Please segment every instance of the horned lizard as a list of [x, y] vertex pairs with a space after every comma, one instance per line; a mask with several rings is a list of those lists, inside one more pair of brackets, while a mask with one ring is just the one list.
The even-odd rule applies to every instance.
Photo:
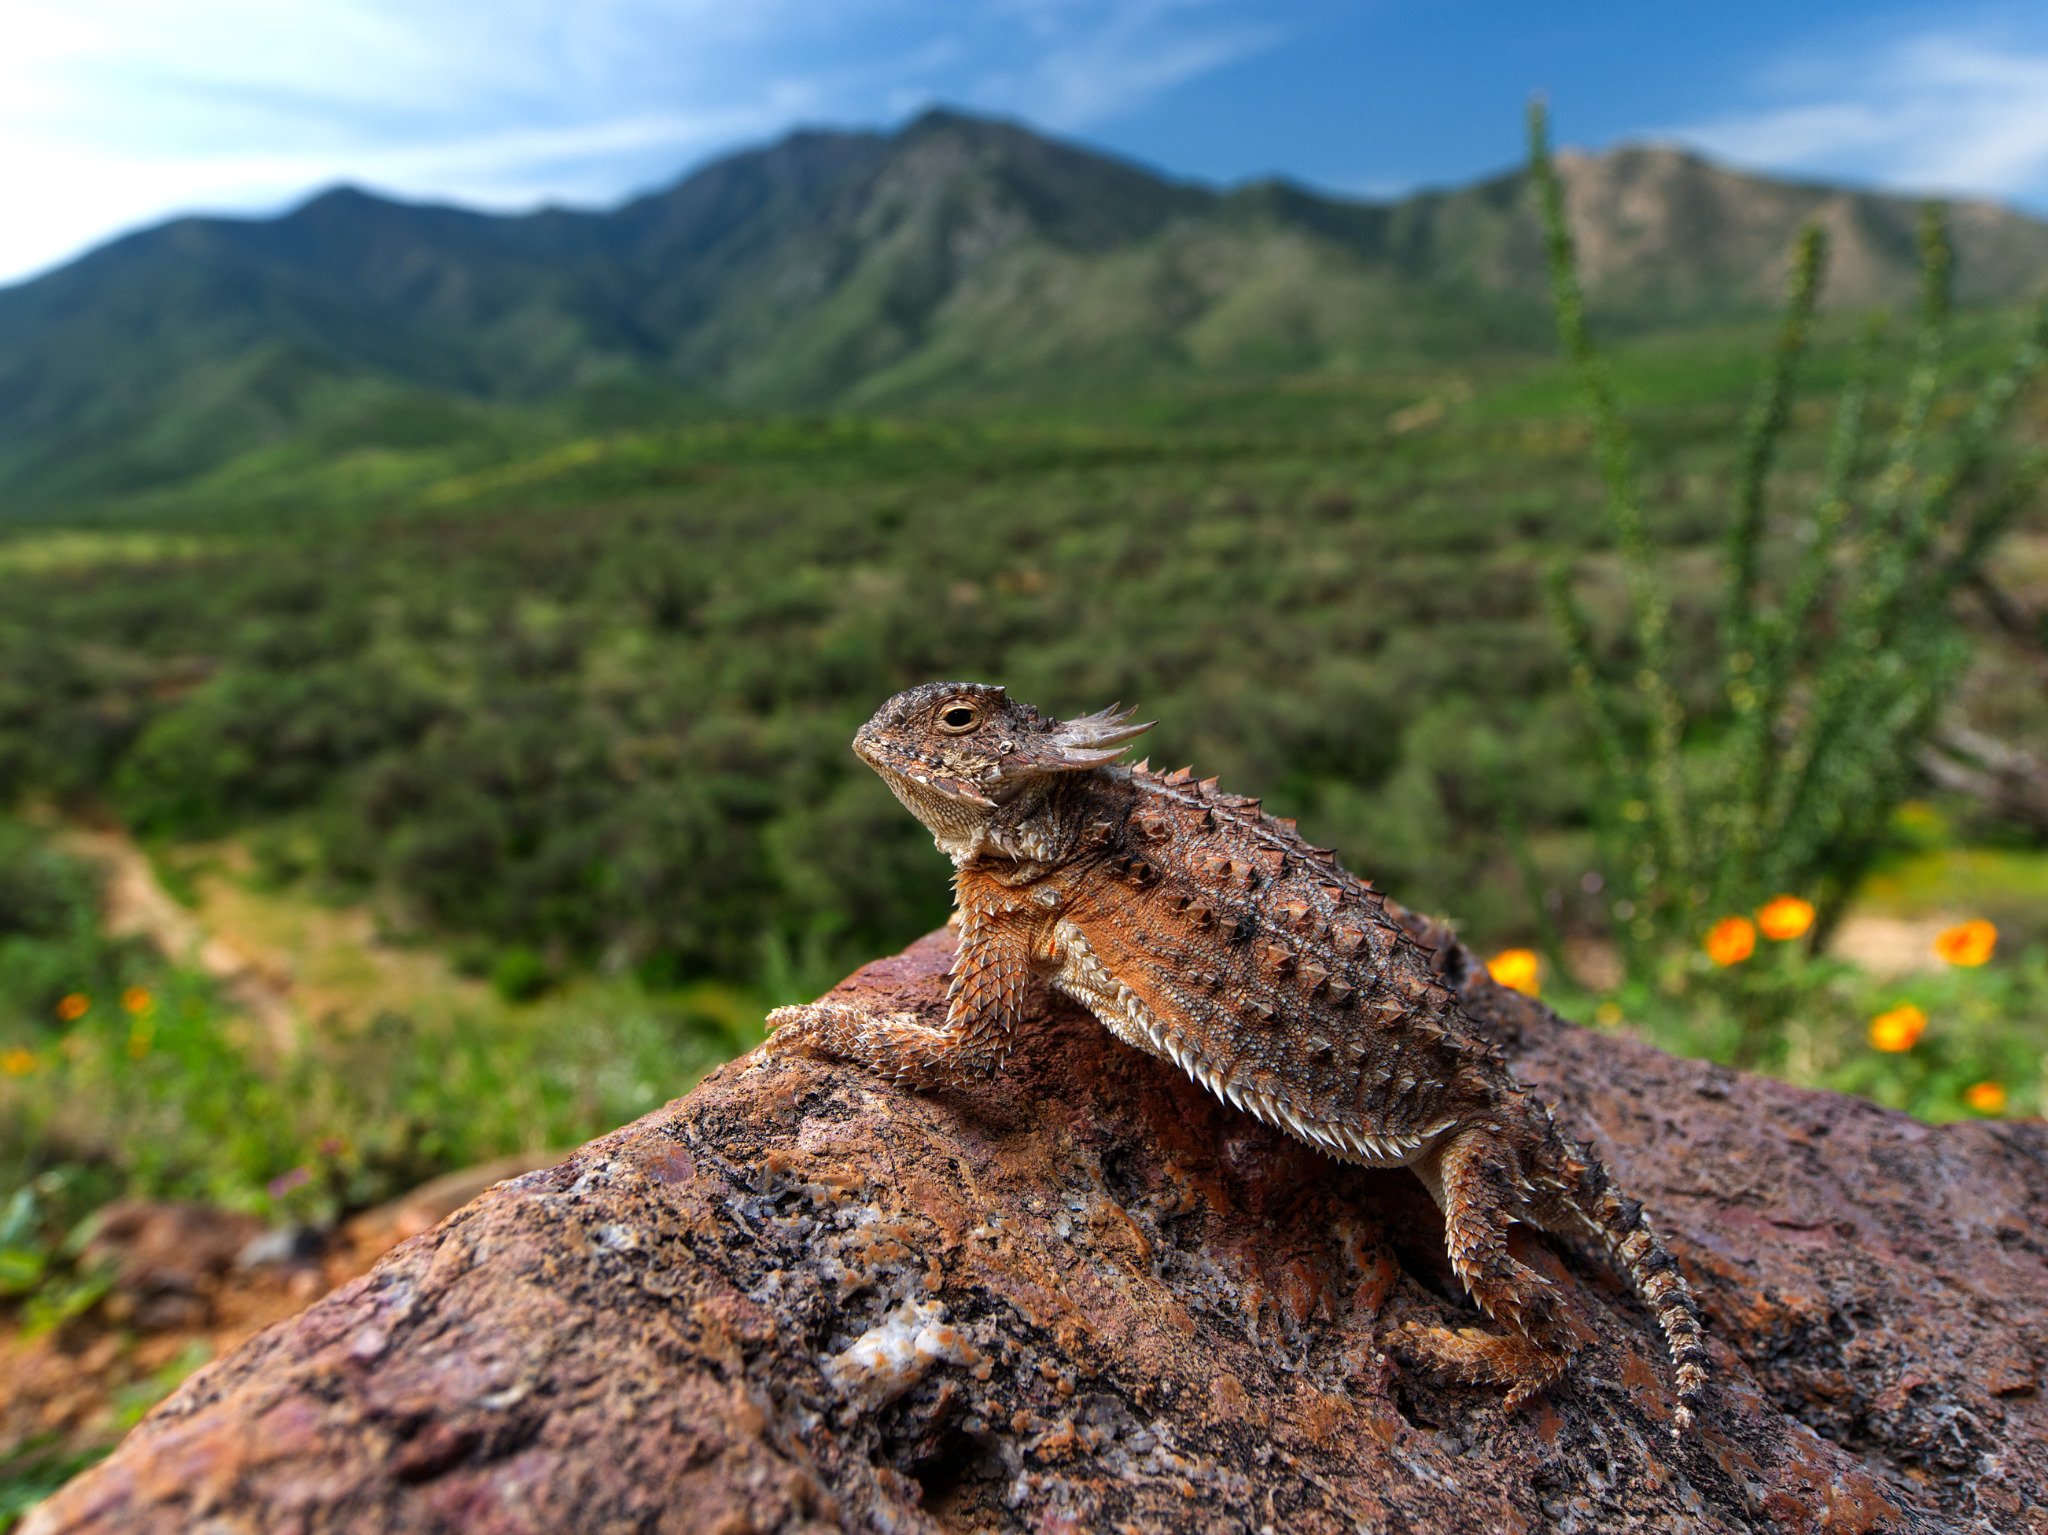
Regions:
[[1345, 1162], [1413, 1170], [1442, 1210], [1451, 1268], [1500, 1333], [1404, 1326], [1391, 1341], [1398, 1353], [1464, 1382], [1501, 1384], [1514, 1405], [1562, 1377], [1575, 1346], [1555, 1284], [1511, 1255], [1506, 1234], [1515, 1222], [1599, 1242], [1656, 1316], [1675, 1367], [1680, 1430], [1708, 1383], [1697, 1304], [1666, 1247], [1593, 1155], [1558, 1131], [1548, 1107], [1519, 1083], [1431, 965], [1432, 953], [1395, 921], [1381, 896], [1283, 820], [1185, 770], [1162, 774], [1120, 760], [1145, 725], [1114, 708], [1062, 722], [983, 684], [935, 683], [897, 694], [855, 735], [854, 748], [953, 859], [960, 931], [944, 1026], [827, 1003], [778, 1009], [770, 1052], [803, 1051], [858, 1064], [907, 1084], [942, 1085], [998, 1072], [1009, 1052], [1028, 982], [1036, 975], [1089, 1009], [1118, 1040], [1171, 1062], [1221, 1099]]

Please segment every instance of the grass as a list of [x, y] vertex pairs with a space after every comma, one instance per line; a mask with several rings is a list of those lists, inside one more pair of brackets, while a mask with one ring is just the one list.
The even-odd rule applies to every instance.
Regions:
[[[1881, 976], [1840, 960], [1807, 956], [1797, 945], [1762, 942], [1752, 959], [1720, 971], [1703, 954], [1680, 980], [1625, 984], [1612, 993], [1595, 993], [1567, 984], [1553, 987], [1547, 1000], [1573, 1020], [1598, 1028], [1625, 1028], [1669, 1051], [1759, 1071], [1799, 1085], [1855, 1094], [1933, 1122], [2039, 1116], [2048, 1108], [2048, 1060], [2041, 1049], [2048, 1006], [2048, 944], [2011, 948], [1984, 969], [1928, 968], [1897, 976]], [[1906, 1005], [1918, 1009], [1926, 1022], [1909, 1049], [1887, 1051], [1873, 1042], [1872, 1020]]]
[[0, 1454], [0, 1535], [6, 1535], [31, 1509], [73, 1477], [104, 1456], [107, 1448], [73, 1449], [51, 1438], [33, 1440], [13, 1450]]
[[380, 944], [365, 912], [324, 905], [301, 890], [262, 890], [221, 846], [188, 849], [176, 860], [199, 865], [197, 918], [213, 943], [290, 964], [299, 975], [277, 991], [299, 1027], [297, 1043], [285, 1049], [231, 997], [238, 970], [227, 981], [78, 920], [91, 876], [75, 862], [17, 826], [6, 838], [14, 867], [54, 868], [67, 882], [33, 929], [0, 949], [0, 977], [14, 986], [0, 1042], [0, 1188], [45, 1188], [33, 1234], [17, 1234], [16, 1247], [57, 1246], [96, 1202], [115, 1193], [201, 1199], [282, 1219], [329, 1220], [445, 1171], [509, 1152], [573, 1146], [686, 1090], [701, 1072], [756, 1039], [767, 1000], [716, 981], [657, 991], [629, 978], [583, 974], [531, 1001], [509, 1001], [430, 950]]

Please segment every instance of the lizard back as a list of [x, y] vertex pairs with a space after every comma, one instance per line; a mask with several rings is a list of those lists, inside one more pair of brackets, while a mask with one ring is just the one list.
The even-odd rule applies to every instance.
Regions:
[[1476, 1032], [1461, 1027], [1455, 994], [1431, 971], [1431, 954], [1396, 923], [1380, 894], [1284, 820], [1184, 769], [1162, 775], [1140, 766], [1093, 773], [1078, 806], [1080, 876], [1070, 893], [1058, 936], [1068, 958], [1055, 983], [1095, 1009], [1134, 1012], [1130, 1042], [1167, 1057], [1219, 1095], [1357, 1161], [1403, 1163], [1474, 1108], [1519, 1093], [1498, 1057]]

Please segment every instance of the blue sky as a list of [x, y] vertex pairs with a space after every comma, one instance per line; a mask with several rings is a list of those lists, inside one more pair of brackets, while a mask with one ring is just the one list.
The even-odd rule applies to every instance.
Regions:
[[608, 204], [719, 154], [805, 124], [892, 125], [935, 101], [1017, 117], [1192, 178], [1224, 183], [1277, 172], [1332, 190], [1375, 197], [1477, 177], [1517, 158], [1521, 105], [1533, 90], [1549, 94], [1561, 142], [1592, 148], [1647, 138], [1686, 142], [1742, 166], [1912, 190], [1996, 196], [2048, 214], [2048, 6], [2004, 3], [1606, 3], [1482, 4], [1448, 0], [370, 0], [9, 0], [0, 68], [0, 282], [53, 265], [113, 234], [187, 210], [273, 212], [334, 181], [496, 208]]

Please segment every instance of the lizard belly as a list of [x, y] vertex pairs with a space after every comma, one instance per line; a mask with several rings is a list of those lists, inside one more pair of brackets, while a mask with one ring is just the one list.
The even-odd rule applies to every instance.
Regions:
[[1317, 1148], [1346, 1161], [1373, 1167], [1406, 1166], [1427, 1150], [1435, 1135], [1377, 1135], [1355, 1126], [1306, 1116], [1275, 1096], [1227, 1078], [1175, 1036], [1146, 1002], [1104, 964], [1075, 924], [1063, 918], [1053, 931], [1056, 969], [1049, 978], [1052, 986], [1089, 1010], [1121, 1042], [1170, 1062], [1219, 1099]]

